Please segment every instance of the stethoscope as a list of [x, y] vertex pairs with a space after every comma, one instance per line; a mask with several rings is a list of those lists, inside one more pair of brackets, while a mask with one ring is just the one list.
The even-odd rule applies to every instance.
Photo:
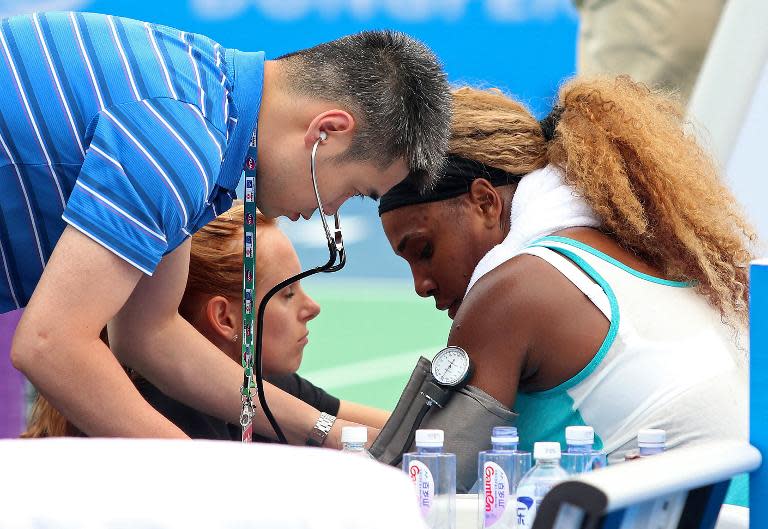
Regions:
[[315, 142], [312, 148], [310, 162], [311, 177], [321, 219], [327, 240], [329, 259], [325, 264], [299, 273], [281, 282], [268, 291], [260, 302], [257, 313], [254, 356], [256, 385], [258, 398], [263, 411], [275, 432], [280, 443], [287, 444], [287, 440], [268, 406], [264, 394], [262, 360], [262, 345], [264, 322], [264, 314], [268, 301], [277, 293], [287, 286], [307, 277], [320, 273], [329, 273], [336, 272], [342, 269], [346, 262], [346, 258], [338, 211], [334, 215], [334, 231], [331, 230], [326, 220], [326, 216], [319, 193], [316, 176], [316, 155], [319, 144], [327, 138], [326, 132], [320, 132], [320, 137]]

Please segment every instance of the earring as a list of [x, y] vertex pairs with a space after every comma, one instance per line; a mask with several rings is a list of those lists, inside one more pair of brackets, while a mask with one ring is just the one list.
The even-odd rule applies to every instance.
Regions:
[[238, 336], [240, 335], [237, 334], [233, 336], [233, 340], [235, 343], [238, 339]]

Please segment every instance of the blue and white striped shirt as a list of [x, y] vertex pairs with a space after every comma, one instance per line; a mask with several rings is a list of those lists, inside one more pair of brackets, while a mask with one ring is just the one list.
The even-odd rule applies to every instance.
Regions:
[[160, 259], [220, 212], [229, 209], [260, 108], [264, 53], [245, 53], [223, 48], [206, 37], [148, 23], [113, 16], [71, 13], [40, 13], [0, 20], [0, 305], [0, 313], [26, 306], [66, 222], [147, 274], [152, 274]]

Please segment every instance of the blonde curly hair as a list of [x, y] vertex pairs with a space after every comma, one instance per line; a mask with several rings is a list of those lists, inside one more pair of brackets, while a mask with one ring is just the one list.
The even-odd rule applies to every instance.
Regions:
[[695, 141], [678, 102], [669, 95], [623, 77], [574, 78], [562, 87], [556, 104], [561, 114], [552, 139], [546, 142], [539, 123], [524, 106], [495, 89], [482, 90], [465, 87], [454, 91], [453, 133], [450, 145], [450, 152], [513, 173], [527, 173], [551, 163], [563, 169], [566, 180], [591, 206], [602, 222], [602, 230], [626, 249], [658, 269], [669, 279], [695, 282], [697, 290], [729, 321], [747, 322], [748, 312], [748, 264], [752, 257], [751, 246], [756, 236], [729, 190], [725, 187], [713, 158]]

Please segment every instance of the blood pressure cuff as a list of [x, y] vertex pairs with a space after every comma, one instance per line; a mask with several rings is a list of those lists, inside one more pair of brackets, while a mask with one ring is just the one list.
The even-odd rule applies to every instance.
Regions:
[[[514, 424], [517, 415], [485, 392], [473, 386], [468, 386], [454, 390], [435, 385], [431, 375], [431, 362], [421, 357], [401, 396], [395, 409], [371, 448], [370, 453], [381, 462], [395, 466], [400, 466], [403, 453], [415, 450], [414, 435], [417, 429], [442, 429], [445, 433], [444, 451], [455, 454], [457, 459], [457, 493], [467, 493], [477, 480], [477, 453], [491, 448], [490, 437], [493, 426], [509, 426]], [[431, 406], [425, 404], [430, 400], [434, 401]], [[435, 392], [435, 388], [444, 393]]]
[[379, 461], [389, 465], [395, 466], [399, 465], [402, 459], [402, 454], [408, 450], [413, 441], [416, 429], [418, 429], [428, 408], [426, 408], [428, 402], [425, 394], [428, 384], [432, 384], [431, 363], [427, 358], [420, 357], [406, 385], [394, 410], [378, 436], [372, 444], [369, 451]]

